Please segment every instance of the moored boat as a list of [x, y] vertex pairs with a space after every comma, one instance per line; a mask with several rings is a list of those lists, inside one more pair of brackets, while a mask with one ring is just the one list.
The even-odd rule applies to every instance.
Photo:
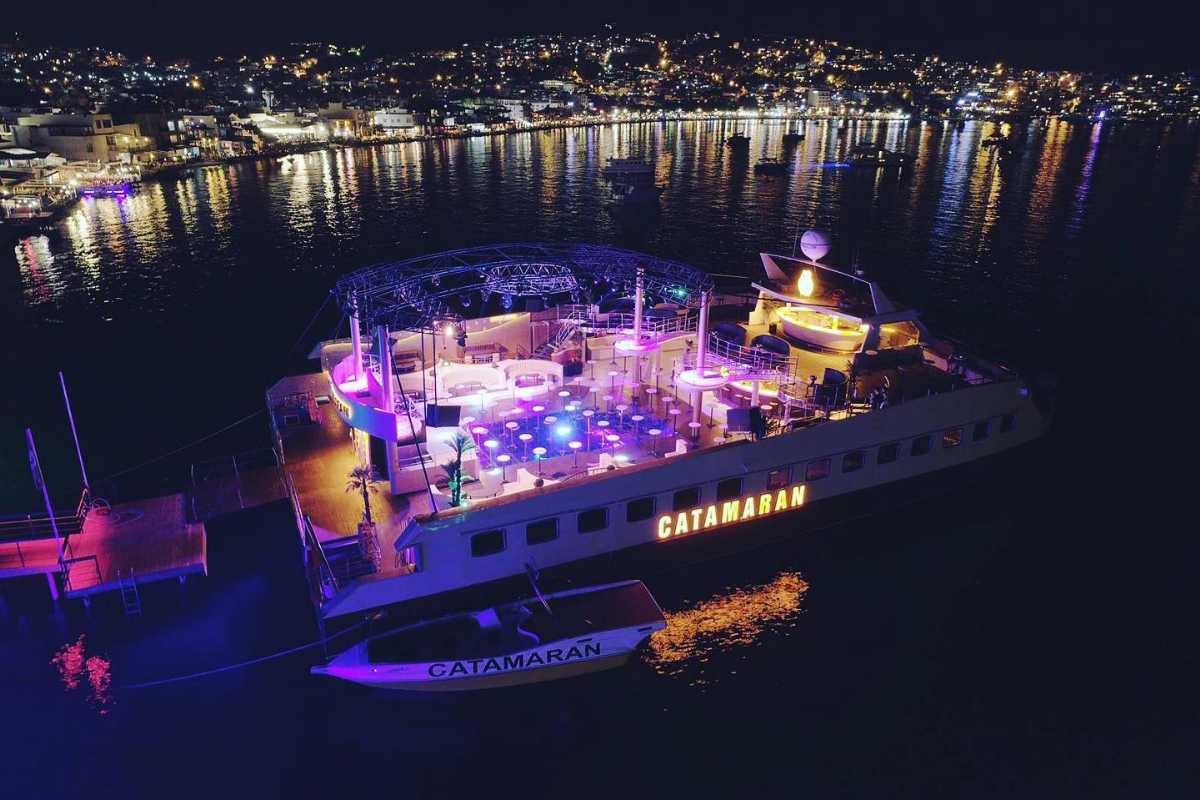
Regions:
[[312, 667], [312, 674], [325, 675], [377, 688], [419, 691], [464, 691], [526, 684], [569, 677], [624, 665], [653, 633], [665, 627], [663, 612], [642, 582], [633, 580], [535, 597], [471, 613], [454, 614], [366, 639], [333, 658], [328, 664]]
[[896, 168], [908, 165], [912, 160], [909, 154], [901, 152], [891, 151], [875, 143], [862, 143], [852, 148], [848, 158], [849, 163], [854, 166], [880, 168]]
[[775, 158], [765, 157], [758, 160], [754, 167], [755, 174], [764, 174], [768, 175], [777, 174], [785, 174], [788, 170], [788, 163]]

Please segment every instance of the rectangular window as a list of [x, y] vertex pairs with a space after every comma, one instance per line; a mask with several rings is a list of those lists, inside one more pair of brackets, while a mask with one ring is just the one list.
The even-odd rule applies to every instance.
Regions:
[[989, 422], [985, 420], [975, 423], [972, 430], [972, 441], [978, 442], [987, 439], [990, 433]]
[[825, 478], [830, 474], [831, 468], [831, 459], [825, 458], [809, 462], [806, 467], [805, 474], [805, 479], [807, 483]]
[[943, 448], [949, 448], [956, 447], [961, 444], [962, 438], [962, 428], [956, 427], [945, 431], [943, 435], [942, 444]]
[[626, 507], [627, 522], [636, 522], [651, 518], [654, 515], [656, 506], [656, 499], [652, 496], [637, 499], [629, 502]]
[[699, 505], [700, 501], [700, 491], [699, 487], [693, 487], [675, 492], [673, 498], [673, 511], [681, 511], [690, 509]]
[[477, 534], [471, 536], [471, 553], [473, 557], [489, 556], [503, 551], [505, 547], [504, 530], [495, 530]]
[[608, 513], [607, 508], [601, 507], [580, 512], [578, 515], [578, 531], [581, 533], [587, 533], [602, 530], [607, 527], [608, 521]]
[[913, 439], [910, 452], [912, 456], [920, 456], [929, 453], [931, 448], [931, 439], [930, 435], [922, 435]]
[[1000, 433], [1006, 433], [1015, 429], [1015, 415], [1011, 413], [1001, 416], [1000, 427]]
[[716, 493], [716, 498], [717, 502], [722, 502], [738, 498], [742, 492], [742, 478], [729, 478], [718, 483]]
[[545, 543], [552, 541], [558, 538], [558, 522], [557, 518], [551, 518], [527, 524], [526, 537], [527, 545], [533, 545]]
[[767, 477], [767, 490], [776, 490], [784, 488], [788, 486], [790, 482], [790, 467], [785, 467], [778, 469], [769, 471]]
[[865, 453], [862, 451], [854, 451], [844, 455], [842, 465], [842, 473], [858, 471], [865, 465]]
[[896, 461], [898, 457], [899, 447], [898, 443], [889, 443], [880, 446], [877, 456], [877, 460], [879, 464], [890, 463]]

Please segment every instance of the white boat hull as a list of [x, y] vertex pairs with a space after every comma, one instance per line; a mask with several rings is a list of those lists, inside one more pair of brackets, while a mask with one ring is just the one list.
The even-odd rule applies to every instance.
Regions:
[[666, 623], [658, 622], [650, 625], [604, 632], [580, 639], [552, 642], [514, 653], [482, 658], [396, 664], [366, 663], [364, 645], [358, 645], [326, 666], [312, 667], [312, 673], [331, 676], [374, 688], [430, 692], [475, 690], [527, 684], [555, 680], [623, 666], [652, 632], [663, 628]]

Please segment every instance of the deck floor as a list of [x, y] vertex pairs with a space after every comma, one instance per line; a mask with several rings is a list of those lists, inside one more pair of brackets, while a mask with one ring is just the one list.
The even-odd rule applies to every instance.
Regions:
[[[296, 490], [301, 508], [310, 518], [320, 541], [326, 542], [354, 535], [363, 513], [361, 496], [346, 491], [347, 476], [358, 463], [349, 428], [339, 417], [333, 404], [318, 405], [318, 424], [295, 425], [281, 429], [284, 457], [284, 466]], [[385, 480], [371, 496], [372, 513], [376, 523], [380, 547], [385, 556], [381, 574], [386, 575], [392, 562], [393, 545], [410, 517], [431, 511], [426, 492], [392, 496]], [[329, 393], [328, 380], [323, 372], [284, 378], [273, 388], [273, 394], [311, 393], [316, 395]]]
[[[206, 535], [204, 524], [187, 522], [184, 495], [175, 494], [113, 505], [108, 514], [91, 513], [84, 521], [81, 532], [69, 538], [68, 558], [72, 559], [68, 598], [119, 589], [118, 574], [143, 583], [194, 573], [207, 573]], [[53, 573], [59, 569], [56, 542], [50, 538], [0, 544], [0, 578], [41, 573]]]

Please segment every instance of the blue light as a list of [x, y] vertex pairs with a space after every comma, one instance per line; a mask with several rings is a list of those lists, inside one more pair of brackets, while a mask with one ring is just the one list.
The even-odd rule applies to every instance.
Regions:
[[566, 437], [572, 433], [572, 428], [566, 425], [560, 425], [556, 427], [556, 434], [561, 437]]

